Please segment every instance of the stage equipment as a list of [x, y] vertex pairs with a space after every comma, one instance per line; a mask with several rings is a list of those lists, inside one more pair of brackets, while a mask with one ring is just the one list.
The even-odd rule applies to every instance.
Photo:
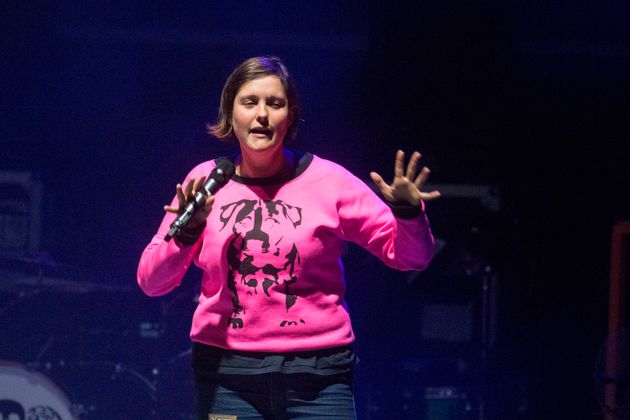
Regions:
[[453, 420], [473, 419], [473, 402], [469, 397], [465, 391], [457, 387], [428, 387], [424, 389], [425, 410], [423, 419], [428, 420], [442, 420], [446, 419]]
[[[510, 219], [502, 209], [497, 187], [490, 185], [428, 184], [425, 190], [440, 190], [442, 198], [426, 203], [426, 209], [436, 241], [435, 257], [425, 271], [401, 272], [387, 268], [357, 247], [351, 246], [346, 260], [349, 306], [355, 318], [362, 322], [354, 325], [357, 336], [357, 349], [361, 362], [356, 373], [360, 380], [357, 392], [357, 407], [361, 417], [366, 419], [399, 418], [459, 420], [463, 419], [480, 420], [493, 418], [495, 399], [492, 389], [496, 385], [488, 374], [489, 362], [497, 341], [498, 299], [501, 263], [510, 250]], [[364, 371], [369, 371], [374, 380], [362, 377]]]
[[78, 420], [79, 418], [70, 401], [62, 389], [48, 377], [37, 371], [15, 363], [0, 361], [0, 419], [35, 419]]
[[65, 392], [71, 403], [72, 411], [82, 420], [125, 420], [156, 419], [156, 403], [155, 384], [150, 376], [145, 375], [127, 364], [116, 361], [67, 361], [59, 360], [55, 362], [30, 363], [29, 367], [38, 371], [53, 379]]
[[625, 222], [615, 225], [612, 232], [611, 255], [610, 283], [609, 294], [609, 325], [608, 332], [612, 334], [625, 327], [630, 327], [630, 290], [629, 286], [630, 282], [630, 222]]
[[630, 269], [630, 222], [622, 222], [615, 225], [612, 230], [608, 330], [608, 337], [601, 349], [596, 366], [595, 375], [595, 382], [598, 398], [605, 414], [605, 420], [630, 419]]
[[600, 348], [594, 372], [596, 395], [604, 413], [605, 420], [615, 420], [630, 419], [630, 329], [621, 329], [609, 335], [604, 343]]

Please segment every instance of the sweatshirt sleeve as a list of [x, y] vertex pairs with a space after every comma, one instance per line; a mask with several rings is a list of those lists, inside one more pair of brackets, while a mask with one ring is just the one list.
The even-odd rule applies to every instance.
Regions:
[[[150, 296], [160, 296], [168, 293], [179, 286], [186, 272], [199, 250], [202, 239], [191, 245], [185, 245], [180, 243], [174, 238], [167, 243], [164, 239], [177, 215], [168, 212], [164, 217], [157, 231], [141, 255], [137, 272], [137, 281], [144, 293]], [[196, 177], [209, 173], [200, 168], [207, 165], [201, 164], [191, 171], [181, 185], [185, 185], [191, 177]], [[170, 205], [175, 205], [177, 201], [176, 195]]]
[[426, 268], [433, 257], [434, 247], [434, 240], [427, 217], [424, 211], [424, 202], [419, 214], [409, 218], [396, 217], [392, 209], [363, 182], [348, 172], [343, 182], [342, 191], [338, 198], [338, 212], [344, 238], [358, 244], [380, 259], [388, 266], [400, 270], [422, 270]]

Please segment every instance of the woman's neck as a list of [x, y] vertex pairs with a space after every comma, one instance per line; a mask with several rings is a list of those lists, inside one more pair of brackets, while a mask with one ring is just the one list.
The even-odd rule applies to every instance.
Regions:
[[236, 162], [236, 175], [249, 178], [268, 178], [284, 174], [293, 164], [293, 153], [286, 149], [282, 149], [278, 154], [270, 158], [264, 155], [248, 154], [241, 153]]

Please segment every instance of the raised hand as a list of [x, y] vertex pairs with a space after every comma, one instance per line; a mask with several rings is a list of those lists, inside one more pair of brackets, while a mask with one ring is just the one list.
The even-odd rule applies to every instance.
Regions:
[[[168, 205], [163, 206], [166, 212], [180, 214], [184, 212], [187, 203], [190, 198], [191, 200], [203, 185], [207, 177], [203, 176], [197, 180], [191, 178], [184, 188], [181, 184], [176, 184], [176, 191], [178, 202], [178, 206], [176, 207]], [[210, 212], [214, 201], [214, 196], [210, 195], [206, 200], [203, 208], [200, 208], [195, 214], [188, 224], [186, 229], [192, 229], [204, 223]]]
[[415, 206], [420, 206], [422, 201], [434, 200], [441, 196], [440, 191], [434, 191], [426, 193], [421, 191], [431, 171], [427, 167], [423, 167], [418, 174], [418, 164], [421, 157], [421, 153], [414, 151], [405, 171], [404, 170], [404, 158], [405, 154], [401, 149], [396, 152], [394, 171], [394, 178], [392, 184], [388, 185], [379, 174], [371, 171], [370, 175], [373, 180], [386, 200], [390, 202], [407, 202]]

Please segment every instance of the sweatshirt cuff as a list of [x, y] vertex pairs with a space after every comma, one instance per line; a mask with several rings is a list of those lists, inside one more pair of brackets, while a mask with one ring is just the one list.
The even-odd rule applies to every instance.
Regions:
[[192, 229], [188, 229], [184, 228], [175, 236], [175, 240], [180, 244], [185, 246], [194, 244], [198, 241], [206, 226], [205, 222]]
[[391, 209], [393, 213], [396, 218], [405, 219], [412, 219], [417, 217], [424, 213], [424, 202], [421, 202], [421, 206], [416, 206], [412, 205], [407, 202], [394, 202], [394, 203], [386, 201], [387, 204]]

